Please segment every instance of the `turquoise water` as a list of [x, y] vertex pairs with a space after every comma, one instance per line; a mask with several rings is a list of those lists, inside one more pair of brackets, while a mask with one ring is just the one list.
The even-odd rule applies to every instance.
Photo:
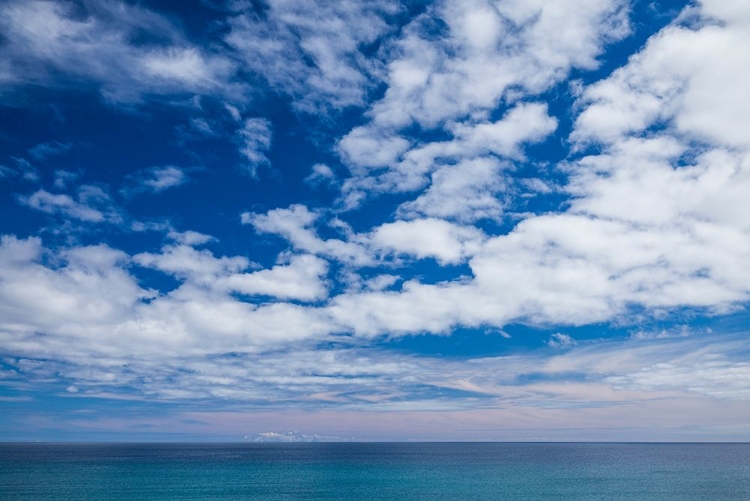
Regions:
[[271, 501], [286, 500], [608, 500], [750, 500], [750, 444], [680, 444], [462, 443], [322, 443], [304, 444], [0, 444], [0, 500], [258, 500]]

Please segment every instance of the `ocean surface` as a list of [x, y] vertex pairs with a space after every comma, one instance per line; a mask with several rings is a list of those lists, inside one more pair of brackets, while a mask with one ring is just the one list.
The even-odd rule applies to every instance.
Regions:
[[287, 500], [473, 500], [750, 500], [750, 444], [510, 443], [317, 443], [309, 444], [0, 444], [0, 500], [261, 500], [268, 501]]

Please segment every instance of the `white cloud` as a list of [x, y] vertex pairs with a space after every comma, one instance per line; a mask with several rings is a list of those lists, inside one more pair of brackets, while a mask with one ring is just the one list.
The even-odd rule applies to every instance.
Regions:
[[155, 50], [145, 54], [141, 62], [145, 74], [157, 81], [172, 82], [196, 88], [206, 88], [219, 87], [224, 83], [221, 79], [229, 75], [233, 69], [230, 61], [217, 58], [206, 58], [195, 48], [176, 48], [159, 51]]
[[174, 166], [165, 166], [161, 167], [153, 167], [135, 172], [127, 177], [127, 185], [121, 190], [124, 195], [133, 195], [139, 193], [159, 193], [165, 190], [179, 186], [189, 181], [189, 178], [184, 169]]
[[122, 221], [122, 217], [107, 193], [99, 187], [88, 185], [84, 185], [78, 188], [76, 198], [66, 194], [54, 194], [42, 189], [28, 196], [20, 197], [21, 202], [31, 208], [50, 214], [57, 214], [80, 221], [94, 223], [112, 223], [116, 224]]
[[[166, 247], [162, 255], [140, 254], [132, 258], [136, 263], [165, 271], [179, 277], [183, 283], [171, 292], [158, 293], [141, 288], [134, 276], [125, 269], [131, 259], [125, 254], [105, 246], [75, 247], [52, 253], [45, 250], [38, 239], [20, 240], [13, 237], [4, 237], [0, 246], [0, 342], [6, 350], [21, 355], [49, 357], [59, 360], [80, 360], [98, 357], [116, 364], [122, 357], [146, 360], [153, 356], [239, 352], [256, 352], [261, 346], [272, 347], [327, 335], [331, 331], [319, 311], [282, 303], [259, 305], [241, 301], [220, 290], [208, 286], [217, 283], [217, 279], [243, 270], [249, 265], [244, 258], [217, 258], [205, 251], [197, 251], [184, 247]], [[273, 279], [282, 280], [290, 271], [274, 269], [272, 273], [256, 277], [256, 291], [272, 294]], [[311, 289], [305, 289], [299, 284], [289, 284], [308, 294]], [[300, 265], [296, 277], [304, 275], [306, 270]], [[277, 292], [282, 291], [282, 285], [277, 282]]]
[[[399, 291], [350, 292], [331, 299], [330, 310], [337, 324], [363, 335], [428, 331], [446, 332], [453, 326], [503, 325], [511, 321], [577, 325], [607, 321], [627, 313], [633, 304], [651, 311], [689, 306], [713, 312], [725, 311], [749, 299], [750, 270], [744, 258], [750, 251], [750, 234], [746, 219], [748, 154], [737, 131], [722, 140], [724, 122], [705, 120], [698, 128], [685, 118], [703, 113], [724, 113], [726, 107], [696, 97], [695, 91], [707, 76], [696, 62], [681, 52], [684, 42], [702, 34], [713, 36], [722, 29], [734, 37], [738, 21], [728, 20], [724, 26], [699, 22], [695, 30], [671, 25], [647, 44], [642, 54], [634, 56], [625, 67], [603, 81], [583, 90], [573, 140], [583, 141], [596, 132], [602, 152], [571, 160], [561, 166], [570, 179], [564, 190], [573, 196], [566, 213], [529, 215], [508, 234], [491, 237], [477, 249], [464, 254], [441, 249], [443, 262], [452, 262], [456, 255], [468, 260], [473, 276], [431, 285], [408, 280]], [[286, 236], [294, 246], [339, 259], [311, 229], [315, 216], [293, 230], [288, 226], [270, 231]], [[635, 103], [635, 125], [610, 129], [587, 125], [591, 110], [600, 110], [603, 117], [619, 117], [616, 107], [623, 103]], [[350, 234], [335, 243], [340, 247], [358, 247], [371, 257], [389, 246], [370, 243], [380, 230], [376, 227], [369, 233]], [[426, 257], [423, 249], [405, 237], [390, 252]], [[391, 154], [392, 157], [445, 148], [445, 142], [436, 142]], [[353, 166], [353, 174], [360, 175], [364, 189], [375, 186], [367, 165]], [[699, 52], [712, 50], [708, 58], [723, 59], [726, 45], [708, 43]], [[419, 217], [419, 198], [401, 206], [402, 215]], [[434, 215], [473, 221], [457, 210], [448, 210]], [[745, 81], [715, 67], [716, 77], [735, 82]], [[666, 128], [657, 134], [646, 130], [659, 119]], [[600, 98], [600, 89], [617, 89], [611, 100]], [[441, 185], [434, 183], [421, 197], [427, 198]], [[641, 105], [654, 106], [654, 112], [640, 113]], [[456, 195], [454, 191], [446, 190], [446, 200]], [[382, 224], [399, 228], [404, 222]], [[429, 154], [427, 166], [438, 156]], [[670, 84], [678, 76], [680, 86]], [[437, 169], [432, 179], [441, 180]], [[702, 102], [707, 110], [696, 108]], [[300, 210], [298, 216], [311, 215]]]
[[272, 134], [271, 124], [267, 119], [261, 118], [252, 118], [245, 120], [242, 128], [237, 132], [241, 143], [240, 152], [249, 162], [251, 172], [254, 174], [257, 167], [268, 163], [269, 161], [266, 155], [271, 146]]
[[[54, 253], [45, 250], [38, 239], [3, 238], [0, 244], [0, 343], [14, 355], [4, 361], [26, 380], [62, 380], [84, 397], [106, 396], [108, 391], [127, 386], [147, 398], [174, 400], [202, 398], [261, 403], [265, 406], [288, 406], [290, 402], [364, 410], [462, 410], [515, 407], [535, 416], [552, 408], [617, 406], [675, 397], [750, 400], [744, 355], [748, 348], [744, 335], [718, 337], [711, 335], [642, 340], [574, 342], [569, 335], [556, 333], [549, 344], [568, 348], [551, 358], [543, 349], [509, 356], [460, 359], [406, 355], [365, 346], [312, 349], [308, 342], [324, 339], [337, 329], [336, 320], [353, 327], [361, 335], [376, 334], [375, 321], [395, 334], [425, 329], [437, 332], [447, 328], [456, 310], [468, 315], [466, 304], [455, 306], [460, 301], [482, 301], [457, 284], [431, 287], [408, 281], [401, 290], [336, 296], [328, 308], [310, 308], [281, 303], [257, 306], [188, 282], [166, 295], [144, 290], [127, 271], [128, 255], [105, 246], [77, 247]], [[255, 290], [278, 287], [287, 275], [279, 265], [256, 277]], [[317, 267], [311, 256], [299, 256], [286, 267]], [[449, 401], [441, 397], [445, 388], [459, 393]], [[43, 252], [53, 262], [56, 266], [41, 264]], [[585, 380], [567, 380], [568, 374], [585, 375]], [[545, 374], [544, 381], [523, 376]], [[234, 268], [223, 266], [225, 273], [235, 273]]]
[[205, 244], [216, 240], [215, 237], [190, 230], [183, 232], [179, 232], [171, 229], [166, 236], [179, 244], [187, 246], [193, 246]]
[[365, 57], [363, 50], [390, 30], [385, 18], [399, 11], [400, 7], [395, 2], [380, 0], [364, 2], [350, 1], [329, 3], [312, 0], [269, 0], [260, 15], [251, 7], [241, 8], [229, 22], [231, 29], [224, 40], [236, 50], [247, 68], [265, 78], [272, 89], [291, 95], [295, 108], [308, 113], [364, 104], [364, 97], [381, 71], [380, 66], [370, 58]]
[[420, 259], [428, 257], [433, 257], [444, 264], [461, 262], [478, 251], [484, 239], [484, 234], [478, 229], [458, 226], [439, 219], [420, 219], [409, 221], [400, 221], [384, 224], [374, 229], [368, 240], [369, 245], [376, 249], [397, 254], [406, 254]]
[[233, 274], [222, 277], [210, 285], [214, 288], [247, 295], [267, 295], [282, 299], [294, 299], [308, 301], [324, 299], [327, 295], [327, 289], [323, 279], [328, 270], [327, 262], [314, 256], [309, 255], [291, 256], [289, 263], [275, 266], [270, 269], [256, 271], [251, 273]]
[[[9, 350], [34, 351], [39, 356], [58, 356], [53, 352], [60, 343], [66, 343], [71, 331], [83, 329], [97, 333], [102, 324], [113, 319], [126, 320], [132, 304], [152, 294], [138, 287], [133, 278], [121, 267], [127, 258], [125, 254], [103, 245], [68, 249], [53, 257], [53, 263], [62, 261], [65, 265], [54, 268], [39, 264], [44, 252], [40, 239], [21, 240], [7, 236], [2, 239], [0, 247], [0, 262], [3, 262], [0, 284], [2, 331], [4, 339], [2, 344]], [[53, 339], [35, 337], [37, 333], [58, 334]]]
[[547, 345], [554, 348], [569, 348], [578, 344], [576, 340], [567, 334], [561, 333], [553, 333]]
[[[416, 201], [407, 202], [399, 209], [402, 217], [439, 216], [466, 222], [500, 218], [505, 204], [502, 199], [508, 185], [501, 170], [512, 168], [512, 164], [490, 164], [495, 159], [479, 157], [499, 156], [518, 161], [524, 161], [522, 145], [541, 141], [557, 127], [557, 120], [548, 116], [546, 105], [539, 103], [517, 103], [521, 98], [538, 95], [563, 79], [572, 68], [593, 69], [599, 64], [596, 59], [606, 44], [628, 35], [627, 4], [616, 0], [579, 2], [557, 1], [493, 3], [476, 0], [468, 2], [448, 1], [437, 2], [406, 26], [389, 53], [386, 95], [368, 109], [370, 122], [354, 128], [338, 142], [338, 151], [353, 176], [342, 184], [342, 197], [346, 208], [357, 208], [367, 198], [380, 193], [417, 191], [432, 182], [431, 191]], [[416, 123], [421, 131], [442, 130], [451, 133], [451, 140], [420, 143], [405, 130]], [[510, 109], [500, 121], [489, 122], [490, 114], [503, 105]], [[436, 32], [435, 23], [444, 23], [446, 30]]]
[[372, 265], [390, 257], [408, 256], [416, 259], [433, 258], [444, 264], [462, 262], [478, 251], [485, 236], [479, 229], [457, 225], [440, 219], [428, 218], [386, 223], [376, 227], [371, 232], [355, 234], [347, 227], [343, 226], [344, 239], [333, 238], [324, 240], [320, 238], [313, 227], [321, 215], [313, 212], [303, 205], [293, 205], [286, 209], [274, 209], [265, 214], [243, 213], [242, 220], [243, 224], [251, 224], [257, 232], [280, 235], [291, 243], [295, 249], [329, 257], [356, 266]]
[[[446, 120], [463, 118], [475, 113], [486, 113], [497, 106], [504, 95], [514, 98], [519, 95], [539, 93], [562, 79], [572, 67], [590, 69], [597, 66], [596, 59], [606, 43], [619, 39], [629, 33], [624, 1], [599, 1], [571, 2], [567, 0], [493, 3], [476, 0], [439, 2], [406, 28], [394, 51], [396, 55], [389, 63], [388, 89], [383, 99], [372, 107], [373, 122], [379, 127], [400, 128], [414, 121], [427, 128], [433, 128]], [[436, 17], [447, 24], [446, 34], [436, 36], [428, 25]]]
[[[332, 299], [331, 311], [338, 322], [361, 334], [431, 331], [444, 332], [456, 325], [501, 325], [514, 320], [545, 324], [584, 324], [612, 320], [637, 305], [651, 311], [688, 306], [721, 313], [749, 299], [748, 269], [743, 258], [750, 250], [750, 234], [742, 208], [746, 205], [748, 154], [730, 137], [735, 149], [728, 151], [725, 139], [708, 148], [704, 145], [693, 146], [683, 138], [688, 129], [680, 124], [680, 114], [672, 109], [673, 104], [689, 102], [696, 77], [689, 76], [669, 99], [657, 102], [660, 111], [652, 116], [674, 120], [665, 132], [644, 137], [623, 137], [619, 134], [605, 136], [604, 152], [562, 165], [571, 178], [566, 190], [574, 196], [566, 213], [529, 216], [507, 234], [491, 238], [468, 260], [474, 277], [431, 285], [408, 281], [400, 292], [349, 293]], [[693, 68], [694, 61], [668, 47], [660, 48], [659, 42], [684, 28], [669, 27], [643, 50], [658, 64], [644, 75], [640, 56], [632, 58], [628, 66], [610, 78], [617, 83], [624, 72], [633, 76], [633, 81], [649, 84], [662, 67]], [[721, 134], [722, 123], [714, 132], [708, 120], [700, 137], [705, 140]], [[603, 104], [583, 100], [581, 117]], [[712, 57], [721, 60], [723, 47], [718, 45]], [[716, 25], [701, 25], [700, 30], [718, 30]], [[606, 87], [608, 80], [590, 87], [595, 90]], [[400, 210], [407, 211], [416, 202], [407, 202]], [[643, 130], [648, 124], [626, 130], [632, 132]], [[712, 113], [722, 110], [706, 102]], [[582, 130], [580, 118], [574, 137]], [[639, 92], [631, 102], [641, 103]]]
[[402, 336], [406, 334], [426, 332], [447, 334], [452, 326], [459, 324], [466, 325], [478, 325], [471, 313], [472, 308], [482, 309], [490, 306], [490, 302], [471, 295], [471, 290], [467, 290], [462, 286], [462, 282], [433, 285], [426, 285], [413, 280], [403, 282], [401, 289], [396, 291], [350, 292], [333, 297], [326, 308], [327, 313], [340, 328], [350, 330], [360, 337], [370, 338], [387, 334], [391, 336]]
[[332, 257], [342, 262], [355, 263], [360, 265], [372, 262], [372, 256], [358, 243], [333, 238], [324, 240], [319, 237], [313, 226], [320, 214], [311, 211], [304, 205], [295, 204], [285, 209], [273, 209], [264, 214], [242, 213], [241, 218], [243, 224], [251, 224], [257, 232], [262, 233], [277, 234], [289, 241], [296, 249], [310, 253]]
[[[201, 93], [222, 95], [237, 99], [242, 98], [244, 85], [231, 82], [236, 68], [231, 59], [220, 55], [204, 53], [186, 41], [184, 35], [167, 19], [147, 9], [120, 2], [88, 2], [80, 7], [68, 2], [33, 0], [5, 2], [0, 10], [0, 23], [6, 42], [1, 50], [6, 63], [0, 73], [6, 85], [14, 86], [29, 82], [50, 86], [59, 85], [63, 82], [84, 79], [98, 84], [103, 95], [111, 102], [137, 103], [147, 95], [165, 95], [179, 93]], [[157, 37], [163, 44], [133, 44], [132, 39], [139, 31]]]
[[314, 164], [311, 169], [311, 174], [305, 178], [305, 182], [313, 186], [324, 184], [332, 185], [336, 183], [336, 175], [332, 169], [328, 165], [322, 164]]
[[580, 141], [612, 141], [622, 135], [641, 132], [658, 121], [669, 120], [676, 131], [689, 137], [724, 146], [745, 148], [750, 146], [750, 137], [746, 125], [750, 106], [744, 98], [746, 83], [750, 77], [750, 57], [744, 49], [750, 41], [747, 26], [747, 14], [739, 7], [735, 13], [729, 6], [732, 2], [704, 2], [701, 11], [714, 17], [717, 22], [709, 20], [696, 23], [695, 27], [676, 25], [669, 26], [650, 39], [644, 50], [632, 57], [628, 64], [603, 81], [586, 89], [581, 98], [585, 108], [576, 120], [576, 129], [573, 137]]
[[405, 203], [401, 210], [407, 214], [413, 211], [429, 214], [433, 211], [442, 211], [445, 216], [466, 220], [475, 220], [488, 217], [497, 218], [502, 211], [502, 202], [492, 201], [506, 185], [500, 170], [509, 169], [511, 165], [500, 163], [496, 157], [523, 160], [522, 145], [541, 141], [557, 128], [557, 120], [548, 115], [546, 105], [538, 103], [518, 104], [496, 122], [487, 121], [458, 123], [447, 126], [453, 136], [451, 140], [427, 142], [409, 149], [409, 142], [399, 136], [386, 140], [380, 137], [378, 130], [371, 127], [358, 127], [343, 138], [337, 147], [354, 175], [343, 184], [343, 194], [349, 206], [355, 206], [367, 193], [413, 191], [423, 188], [432, 176], [432, 186], [425, 199]]
[[464, 223], [470, 223], [483, 219], [491, 219], [498, 220], [502, 217], [506, 203], [507, 178], [502, 173], [508, 166], [493, 158], [476, 158], [438, 167], [431, 175], [429, 188], [423, 192], [415, 199], [404, 203], [399, 207], [397, 214], [402, 217], [411, 218], [422, 216], [428, 216], [446, 219], [455, 219]]
[[168, 245], [163, 248], [161, 254], [141, 253], [133, 256], [133, 260], [140, 265], [157, 269], [205, 286], [211, 285], [218, 277], [244, 270], [250, 266], [250, 262], [245, 257], [216, 257], [208, 249], [198, 250], [186, 245]]
[[133, 261], [142, 266], [157, 269], [183, 280], [187, 286], [194, 285], [224, 294], [235, 293], [252, 296], [270, 296], [281, 299], [292, 299], [310, 301], [324, 299], [328, 293], [324, 279], [328, 269], [327, 262], [317, 257], [310, 255], [291, 256], [287, 263], [280, 264], [269, 269], [245, 272], [249, 268], [258, 266], [243, 257], [216, 257], [209, 249], [197, 250], [190, 246], [209, 242], [213, 238], [194, 232], [178, 233], [170, 232], [169, 236], [183, 245], [166, 245], [159, 254], [143, 253], [133, 256]]
[[386, 274], [381, 274], [383, 275], [378, 275], [370, 279], [365, 282], [365, 287], [370, 290], [377, 291], [383, 290], [389, 288], [399, 281], [400, 277], [394, 275]]
[[366, 173], [368, 168], [376, 168], [386, 166], [396, 162], [401, 155], [409, 149], [410, 142], [403, 138], [390, 134], [386, 135], [376, 129], [362, 126], [352, 129], [339, 143], [338, 148], [344, 160], [353, 166], [351, 169], [353, 174]]

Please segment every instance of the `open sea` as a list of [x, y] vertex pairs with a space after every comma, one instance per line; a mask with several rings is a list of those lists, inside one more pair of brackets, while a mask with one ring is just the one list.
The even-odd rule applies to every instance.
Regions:
[[308, 444], [0, 444], [0, 500], [152, 500], [260, 500], [267, 501], [294, 500], [392, 500], [403, 501], [430, 500], [711, 500], [750, 500], [750, 444], [532, 443], [316, 443]]

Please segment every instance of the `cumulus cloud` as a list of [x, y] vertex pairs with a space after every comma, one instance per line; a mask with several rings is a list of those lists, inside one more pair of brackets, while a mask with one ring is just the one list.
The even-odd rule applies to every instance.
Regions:
[[748, 16], [746, 9], [728, 9], [725, 2], [708, 1], [701, 4], [700, 8], [704, 18], [693, 25], [676, 24], [669, 26], [650, 39], [644, 50], [633, 56], [627, 65], [619, 69], [610, 77], [584, 90], [581, 100], [585, 107], [576, 120], [576, 128], [572, 137], [579, 141], [612, 141], [623, 135], [642, 132], [655, 122], [666, 121], [682, 136], [722, 146], [747, 148], [750, 144], [746, 123], [749, 104], [742, 98], [747, 80], [748, 54], [742, 49], [748, 42], [747, 20]]
[[186, 245], [168, 245], [163, 248], [161, 253], [157, 254], [151, 253], [143, 253], [133, 256], [134, 261], [142, 266], [152, 267], [171, 274], [203, 284], [209, 284], [222, 275], [243, 270], [250, 266], [250, 262], [245, 257], [215, 257], [209, 249], [198, 250]]
[[397, 254], [406, 254], [418, 258], [433, 257], [443, 263], [458, 263], [477, 252], [484, 238], [484, 234], [480, 230], [458, 226], [439, 219], [419, 219], [421, 220], [403, 221], [384, 224], [376, 228], [368, 238], [368, 244], [376, 249], [380, 249]]
[[357, 266], [372, 265], [390, 257], [396, 257], [404, 255], [417, 259], [434, 258], [443, 264], [464, 262], [470, 256], [477, 252], [485, 236], [480, 230], [454, 224], [443, 220], [431, 218], [417, 219], [383, 224], [366, 233], [355, 234], [346, 227], [341, 239], [323, 239], [318, 236], [314, 226], [320, 215], [301, 205], [294, 205], [286, 209], [274, 209], [265, 214], [244, 213], [241, 220], [245, 224], [252, 224], [257, 232], [276, 234], [282, 236], [297, 249], [333, 258], [342, 262]]
[[[450, 165], [483, 155], [496, 155], [522, 160], [521, 144], [543, 140], [558, 124], [541, 104], [519, 104], [499, 122], [488, 122], [489, 115], [502, 104], [513, 104], [523, 97], [538, 95], [560, 81], [572, 68], [591, 69], [598, 65], [596, 58], [607, 43], [620, 39], [629, 32], [626, 3], [617, 1], [576, 3], [575, 7], [564, 0], [552, 2], [506, 2], [498, 4], [479, 0], [470, 2], [439, 1], [405, 27], [401, 36], [395, 43], [388, 64], [387, 90], [383, 98], [372, 105], [368, 111], [371, 121], [350, 131], [338, 144], [339, 153], [354, 176], [342, 185], [346, 207], [357, 207], [372, 193], [417, 190], [428, 184], [431, 173], [437, 171], [432, 180], [438, 185], [428, 199], [404, 208], [405, 215], [431, 202], [439, 204], [438, 196], [454, 194], [448, 183], [455, 177], [468, 178], [473, 172], [454, 173], [461, 168]], [[467, 220], [499, 217], [503, 204], [489, 201], [500, 196], [506, 185], [498, 174], [488, 175], [455, 194], [465, 199], [477, 195], [486, 201], [475, 208], [469, 207], [446, 216]], [[403, 132], [415, 123], [423, 130], [441, 129], [451, 133], [455, 139], [412, 146], [418, 140]], [[440, 172], [440, 162], [449, 164], [449, 172]], [[565, 26], [564, 32], [550, 26]], [[442, 23], [444, 30], [435, 28]]]
[[430, 177], [430, 186], [415, 199], [405, 202], [399, 207], [397, 214], [402, 217], [411, 218], [426, 216], [457, 220], [462, 223], [471, 223], [482, 219], [501, 220], [508, 198], [507, 192], [509, 181], [503, 174], [508, 165], [492, 158], [477, 158], [468, 160], [461, 160], [454, 164], [449, 164], [437, 167]]
[[391, 151], [391, 141], [387, 144], [377, 140], [377, 134], [369, 136], [373, 131], [364, 127], [354, 131], [342, 139], [338, 146], [345, 159], [356, 166], [352, 168], [353, 177], [344, 182], [343, 191], [347, 205], [354, 206], [365, 197], [365, 192], [416, 191], [430, 183], [429, 190], [414, 201], [405, 202], [400, 209], [402, 215], [420, 214], [441, 216], [471, 222], [485, 218], [498, 219], [502, 213], [503, 205], [501, 198], [507, 184], [503, 170], [511, 170], [512, 165], [499, 159], [523, 159], [522, 145], [541, 141], [557, 127], [557, 121], [548, 115], [546, 104], [534, 103], [517, 105], [496, 122], [459, 123], [449, 126], [453, 139], [446, 141], [434, 141], [408, 148], [409, 143], [404, 138], [393, 138], [393, 145], [400, 144], [399, 148]]
[[[229, 294], [233, 286], [214, 288], [206, 286], [245, 269], [250, 265], [245, 258], [216, 257], [207, 251], [199, 251], [183, 246], [167, 246], [161, 254], [139, 254], [132, 257], [104, 245], [72, 248], [50, 253], [43, 248], [39, 239], [21, 240], [6, 236], [2, 241], [0, 256], [3, 270], [0, 280], [0, 295], [3, 300], [0, 330], [4, 349], [17, 353], [36, 354], [57, 352], [56, 357], [96, 356], [115, 357], [144, 357], [160, 352], [174, 355], [205, 352], [254, 351], [259, 347], [318, 337], [330, 332], [319, 312], [290, 304], [261, 305], [240, 301]], [[126, 268], [132, 263], [153, 268], [175, 275], [182, 282], [174, 291], [160, 293], [142, 288]], [[289, 270], [277, 268], [270, 273], [258, 276], [244, 284], [263, 294], [283, 293], [282, 280], [290, 275]], [[288, 291], [302, 291], [309, 296], [311, 289], [300, 289], [301, 284], [288, 284]], [[308, 271], [310, 263], [303, 261], [308, 268], [291, 270], [295, 278]], [[294, 292], [286, 292], [287, 297], [295, 297]]]
[[333, 257], [340, 261], [363, 264], [372, 262], [372, 258], [364, 248], [356, 242], [352, 242], [334, 238], [323, 240], [316, 232], [314, 225], [321, 215], [311, 211], [304, 205], [296, 204], [288, 208], [271, 210], [264, 214], [244, 213], [240, 216], [242, 223], [252, 225], [257, 232], [282, 236], [297, 249], [306, 252]]
[[247, 295], [267, 295], [282, 299], [317, 300], [325, 298], [327, 294], [327, 289], [322, 279], [328, 271], [328, 266], [326, 261], [311, 255], [292, 256], [289, 263], [275, 266], [270, 269], [257, 271], [250, 273], [228, 275], [219, 279], [212, 284], [213, 287]]
[[[616, 1], [569, 2], [565, 0], [553, 1], [491, 3], [478, 0], [469, 2], [449, 1], [439, 2], [424, 15], [413, 21], [396, 44], [396, 56], [388, 64], [388, 89], [383, 99], [374, 105], [371, 112], [374, 124], [379, 127], [400, 128], [414, 121], [430, 129], [446, 120], [463, 118], [473, 113], [484, 113], [496, 107], [504, 95], [514, 98], [520, 95], [537, 94], [561, 79], [574, 67], [589, 69], [597, 66], [596, 58], [602, 51], [605, 44], [625, 36], [629, 30], [625, 3]], [[437, 19], [446, 24], [446, 31], [437, 34], [431, 25]]]

